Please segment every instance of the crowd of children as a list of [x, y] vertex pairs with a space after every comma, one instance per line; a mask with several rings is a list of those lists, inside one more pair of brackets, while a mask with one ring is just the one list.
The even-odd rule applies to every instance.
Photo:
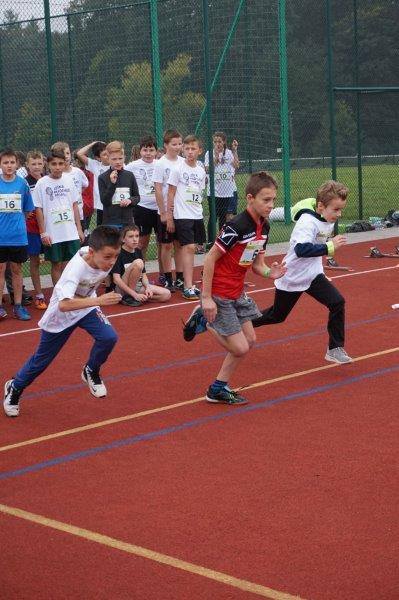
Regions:
[[[69, 145], [64, 142], [54, 143], [46, 157], [38, 150], [29, 151], [23, 165], [21, 156], [10, 148], [0, 152], [0, 320], [8, 316], [2, 302], [5, 280], [13, 302], [13, 313], [16, 319], [29, 320], [31, 316], [26, 308], [29, 298], [23, 289], [22, 264], [29, 258], [36, 309], [46, 310], [39, 323], [42, 333], [38, 350], [5, 386], [4, 410], [8, 416], [19, 416], [19, 398], [23, 391], [54, 359], [76, 327], [84, 328], [94, 339], [93, 348], [81, 376], [95, 397], [106, 396], [106, 389], [99, 372], [116, 342], [116, 334], [99, 307], [118, 303], [135, 308], [147, 302], [168, 302], [173, 292], [180, 290], [184, 300], [201, 300], [184, 325], [183, 338], [189, 342], [199, 333], [209, 331], [227, 353], [215, 380], [207, 389], [206, 400], [211, 403], [242, 404], [247, 400], [227, 385], [232, 375], [255, 341], [255, 327], [284, 321], [304, 291], [329, 309], [328, 327], [329, 341], [325, 359], [344, 365], [352, 360], [344, 349], [344, 299], [323, 273], [322, 255], [330, 256], [346, 242], [344, 235], [333, 236], [333, 227], [345, 207], [348, 189], [342, 184], [330, 180], [320, 187], [315, 198], [305, 200], [292, 207], [292, 216], [296, 224], [291, 235], [289, 251], [284, 261], [267, 266], [264, 256], [269, 234], [269, 218], [277, 193], [277, 182], [266, 172], [251, 174], [245, 190], [246, 209], [237, 215], [237, 190], [234, 173], [239, 166], [238, 143], [235, 139], [229, 149], [224, 132], [214, 133], [213, 161], [215, 178], [216, 215], [220, 232], [204, 261], [202, 290], [198, 289], [193, 280], [195, 251], [206, 244], [203, 207], [204, 194], [210, 201], [209, 152], [201, 163], [202, 143], [195, 135], [182, 136], [177, 130], [166, 130], [161, 153], [153, 136], [146, 136], [132, 150], [130, 163], [126, 163], [123, 143], [95, 141], [77, 151], [74, 165]], [[244, 290], [244, 278], [249, 267], [258, 275], [276, 280], [274, 305], [261, 311]], [[158, 285], [148, 280], [145, 261], [152, 232], [156, 235], [159, 271]], [[39, 270], [42, 253], [50, 265], [54, 290], [48, 307], [42, 290]], [[97, 227], [89, 235], [89, 226], [94, 210]], [[96, 290], [101, 283], [106, 284], [106, 292], [97, 298]]]

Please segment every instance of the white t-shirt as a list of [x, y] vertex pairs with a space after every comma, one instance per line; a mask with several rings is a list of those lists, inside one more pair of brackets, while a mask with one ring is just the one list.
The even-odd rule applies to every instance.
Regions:
[[99, 311], [100, 307], [90, 307], [78, 310], [63, 312], [59, 311], [59, 301], [66, 299], [71, 299], [76, 296], [84, 298], [89, 297], [97, 297], [96, 290], [99, 285], [107, 275], [109, 271], [104, 271], [90, 267], [83, 258], [88, 252], [88, 246], [80, 249], [68, 263], [54, 288], [49, 305], [43, 316], [38, 323], [39, 327], [49, 332], [54, 333], [60, 332], [76, 323], [91, 311], [95, 309]]
[[282, 277], [275, 280], [275, 285], [277, 289], [288, 291], [306, 291], [316, 276], [323, 272], [322, 256], [316, 257], [298, 258], [294, 250], [296, 244], [301, 243], [321, 244], [326, 243], [333, 233], [334, 224], [319, 220], [316, 216], [308, 213], [304, 213], [299, 218], [291, 234], [289, 249], [285, 259], [287, 270], [286, 274]]
[[166, 209], [168, 186], [168, 181], [171, 170], [177, 168], [178, 164], [185, 161], [181, 156], [178, 156], [176, 160], [170, 160], [164, 154], [156, 163], [154, 170], [153, 177], [153, 183], [162, 183], [162, 191], [164, 202], [165, 211]]
[[98, 177], [103, 173], [109, 169], [109, 165], [104, 165], [98, 160], [87, 157], [87, 170], [93, 173], [94, 177], [93, 186], [93, 203], [94, 209], [99, 210], [103, 210], [103, 204], [101, 203], [98, 184]]
[[[234, 165], [234, 156], [231, 150], [227, 148], [224, 153], [219, 153], [219, 161], [214, 168], [215, 190], [215, 197], [228, 198], [232, 197], [235, 190], [236, 190], [234, 178], [235, 172]], [[204, 163], [206, 167], [209, 167], [209, 152], [207, 151], [205, 155]], [[210, 195], [209, 177], [208, 176], [207, 194]]]
[[172, 169], [169, 176], [168, 183], [176, 187], [176, 192], [174, 202], [174, 219], [191, 219], [198, 220], [203, 218], [203, 211], [202, 204], [206, 175], [204, 168], [201, 164], [197, 162], [196, 167], [191, 167], [185, 160], [180, 162], [176, 169]]
[[80, 218], [82, 221], [84, 217], [83, 210], [83, 206], [82, 189], [88, 187], [89, 182], [86, 176], [82, 170], [77, 167], [71, 166], [72, 170], [65, 173], [72, 178], [77, 193], [76, 200], [78, 204]]
[[55, 179], [49, 176], [45, 176], [39, 179], [35, 187], [32, 191], [32, 195], [35, 206], [39, 207], [43, 210], [45, 230], [49, 235], [53, 243], [75, 240], [79, 239], [79, 235], [76, 227], [73, 206], [76, 201], [76, 190], [72, 179], [70, 175], [64, 173], [59, 179]]
[[150, 164], [141, 158], [126, 165], [125, 169], [133, 173], [136, 179], [138, 185], [140, 197], [139, 205], [148, 209], [157, 210], [158, 208], [155, 196], [155, 191], [153, 179], [154, 169], [157, 161], [153, 160]]

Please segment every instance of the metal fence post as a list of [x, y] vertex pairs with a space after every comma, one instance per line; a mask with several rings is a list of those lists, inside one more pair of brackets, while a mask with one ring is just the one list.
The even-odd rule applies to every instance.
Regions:
[[286, 224], [291, 223], [291, 196], [290, 173], [290, 154], [289, 131], [288, 89], [287, 72], [286, 28], [286, 4], [285, 0], [279, 0], [278, 5], [279, 37], [280, 71], [280, 94], [281, 116], [281, 133], [282, 155], [283, 178], [284, 200], [284, 215]]
[[333, 79], [333, 55], [332, 48], [331, 25], [331, 4], [330, 0], [326, 0], [326, 23], [327, 55], [328, 94], [329, 117], [330, 123], [330, 138], [331, 160], [331, 165], [332, 179], [336, 180], [337, 175], [336, 156], [336, 135], [335, 112], [334, 82]]
[[[362, 146], [361, 123], [361, 92], [356, 92], [356, 132], [357, 154], [357, 164], [358, 186], [358, 215], [359, 219], [363, 219], [363, 184], [362, 161]], [[359, 86], [359, 75], [358, 52], [358, 31], [357, 16], [358, 12], [357, 8], [357, 0], [353, 0], [353, 24], [354, 46], [354, 57], [355, 61], [354, 78], [354, 85]]]
[[73, 141], [76, 142], [76, 123], [75, 100], [75, 96], [74, 73], [74, 68], [72, 56], [72, 32], [71, 27], [70, 16], [68, 13], [67, 18], [68, 44], [69, 63], [70, 75], [70, 93], [71, 99], [72, 121], [72, 133]]
[[209, 17], [208, 0], [202, 0], [203, 10], [203, 24], [204, 46], [204, 66], [205, 76], [206, 98], [206, 103], [207, 143], [209, 159], [209, 186], [210, 190], [209, 215], [209, 237], [208, 242], [214, 242], [216, 234], [216, 221], [215, 198], [214, 173], [213, 138], [212, 137], [213, 130], [212, 117], [212, 95], [210, 73], [209, 38]]
[[163, 107], [162, 88], [160, 64], [159, 39], [158, 14], [158, 0], [150, 0], [150, 14], [151, 36], [152, 68], [152, 84], [154, 107], [154, 113], [155, 131], [157, 142], [160, 147], [163, 145]]
[[49, 95], [50, 103], [51, 134], [52, 143], [56, 141], [58, 137], [56, 106], [56, 94], [54, 73], [53, 54], [52, 46], [51, 23], [49, 0], [43, 0], [44, 4], [45, 25], [46, 43], [48, 70]]
[[5, 147], [8, 142], [8, 130], [7, 123], [5, 115], [5, 102], [4, 91], [3, 72], [2, 49], [2, 31], [0, 31], [0, 103], [1, 125], [3, 137], [3, 143]]

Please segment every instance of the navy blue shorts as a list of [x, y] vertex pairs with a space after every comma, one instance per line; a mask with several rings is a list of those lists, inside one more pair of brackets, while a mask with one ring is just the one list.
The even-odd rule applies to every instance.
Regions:
[[29, 257], [30, 256], [38, 256], [44, 252], [44, 251], [41, 240], [40, 234], [36, 233], [32, 233], [28, 232], [27, 234], [28, 240], [28, 248], [27, 248]]

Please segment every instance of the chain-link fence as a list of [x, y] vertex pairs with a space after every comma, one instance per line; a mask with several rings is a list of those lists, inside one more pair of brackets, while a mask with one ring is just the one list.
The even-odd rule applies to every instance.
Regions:
[[[176, 127], [184, 134], [198, 132], [205, 143], [205, 151], [213, 150], [212, 131], [225, 131], [229, 151], [235, 138], [240, 165], [235, 174], [240, 210], [245, 205], [244, 190], [247, 174], [264, 167], [272, 172], [280, 183], [278, 204], [287, 204], [313, 194], [321, 181], [331, 177], [331, 170], [352, 189], [346, 220], [383, 214], [398, 205], [396, 187], [399, 146], [398, 94], [393, 90], [377, 94], [338, 90], [342, 86], [398, 86], [399, 80], [397, 40], [399, 31], [392, 0], [364, 1], [325, 0], [289, 1], [285, 14], [285, 0], [133, 0], [124, 3], [119, 0], [71, 0], [66, 8], [64, 1], [30, 0], [3, 2], [0, 28], [0, 142], [24, 151], [37, 147], [45, 151], [56, 138], [68, 141], [73, 150], [95, 139], [123, 139], [128, 150], [145, 134], [154, 133], [160, 142], [163, 128]], [[287, 240], [291, 226], [280, 220], [272, 228], [272, 241]], [[288, 56], [288, 105], [284, 104], [285, 52]], [[215, 169], [215, 185], [224, 178]]]

